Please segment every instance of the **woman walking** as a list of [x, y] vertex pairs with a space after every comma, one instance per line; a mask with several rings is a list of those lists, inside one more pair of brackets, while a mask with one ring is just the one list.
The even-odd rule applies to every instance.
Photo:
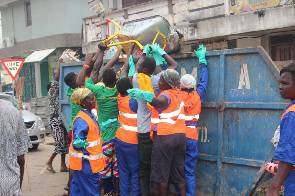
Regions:
[[55, 145], [54, 151], [47, 162], [47, 170], [55, 174], [55, 170], [53, 168], [52, 163], [55, 157], [59, 154], [61, 155], [61, 159], [60, 172], [67, 172], [68, 170], [65, 161], [66, 154], [68, 153], [68, 138], [67, 131], [60, 115], [59, 108], [59, 94], [58, 73], [55, 73], [55, 80], [52, 81], [48, 86], [48, 95], [49, 103], [50, 117], [49, 124], [52, 131], [53, 136], [54, 140], [54, 147]]

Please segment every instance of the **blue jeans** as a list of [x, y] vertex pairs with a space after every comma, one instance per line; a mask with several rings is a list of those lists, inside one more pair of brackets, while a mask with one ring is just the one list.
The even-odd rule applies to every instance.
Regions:
[[290, 171], [286, 179], [285, 178], [284, 187], [284, 196], [295, 196], [295, 171], [291, 170], [293, 171]]
[[122, 141], [118, 139], [116, 139], [116, 150], [117, 154], [118, 164], [120, 179], [120, 195], [124, 196], [128, 196], [130, 195], [135, 196], [139, 196], [141, 195], [140, 188], [139, 167], [139, 158], [138, 145], [136, 144], [130, 144]]
[[186, 196], [195, 196], [196, 194], [196, 172], [198, 156], [199, 156], [198, 151], [198, 141], [196, 140], [186, 138], [186, 148], [185, 165], [185, 169], [186, 187]]

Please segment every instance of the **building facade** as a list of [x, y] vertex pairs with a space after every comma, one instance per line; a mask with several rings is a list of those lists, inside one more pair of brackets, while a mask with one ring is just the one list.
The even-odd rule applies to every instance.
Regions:
[[[218, 49], [252, 47], [263, 46], [273, 60], [279, 64], [283, 64], [287, 61], [294, 60], [295, 58], [294, 32], [295, 28], [295, 15], [294, 0], [194, 0], [101, 0], [105, 6], [106, 10], [105, 17], [115, 19], [121, 22], [127, 22], [150, 17], [156, 15], [160, 15], [166, 18], [172, 27], [184, 34], [184, 43], [182, 48], [182, 52], [191, 52], [196, 46], [197, 42], [205, 42], [209, 50]], [[97, 15], [89, 19], [91, 20], [97, 18]]]
[[90, 11], [87, 1], [83, 0], [23, 0], [1, 0], [0, 5], [2, 28], [2, 47], [0, 50], [0, 59], [10, 58], [15, 57], [28, 58], [20, 74], [26, 77], [25, 101], [30, 101], [31, 98], [45, 96], [47, 95], [47, 84], [52, 79], [53, 69], [57, 64], [57, 60], [59, 56], [65, 48], [72, 48], [81, 47], [81, 34], [82, 18], [96, 14]]

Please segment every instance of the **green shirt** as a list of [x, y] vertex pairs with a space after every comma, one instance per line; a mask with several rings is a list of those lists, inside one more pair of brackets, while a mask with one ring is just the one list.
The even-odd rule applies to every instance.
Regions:
[[[117, 99], [118, 93], [116, 87], [112, 88], [105, 87], [104, 85], [95, 85], [92, 79], [90, 78], [86, 80], [85, 85], [86, 87], [92, 91], [95, 95], [97, 99], [98, 107], [98, 122], [101, 127], [102, 123], [107, 121], [111, 119], [115, 119], [118, 118], [118, 106]], [[101, 132], [102, 139], [106, 142], [107, 142], [112, 139], [114, 139], [116, 135], [117, 127], [110, 127], [105, 130]]]
[[80, 110], [81, 108], [80, 106], [72, 103], [71, 101], [71, 97], [75, 89], [69, 88], [68, 87], [67, 95], [69, 99], [71, 110], [71, 117], [69, 126], [69, 130], [72, 131], [72, 124], [74, 119]]

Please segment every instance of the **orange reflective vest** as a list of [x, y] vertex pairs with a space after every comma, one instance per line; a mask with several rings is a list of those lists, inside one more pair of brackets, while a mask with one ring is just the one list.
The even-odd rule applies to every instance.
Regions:
[[180, 90], [176, 89], [171, 89], [163, 91], [160, 95], [163, 94], [169, 95], [170, 99], [170, 103], [168, 107], [161, 112], [157, 114], [158, 113], [153, 113], [159, 117], [157, 118], [156, 119], [153, 115], [152, 121], [157, 127], [157, 135], [168, 135], [180, 133], [185, 133], [186, 130], [185, 125], [185, 121], [179, 117], [184, 114], [183, 112], [184, 108], [183, 110], [184, 103], [182, 99], [182, 93]]
[[128, 96], [124, 96], [118, 95], [118, 105], [119, 113], [118, 118], [120, 125], [116, 133], [116, 137], [122, 141], [127, 143], [134, 144], [138, 144], [138, 140], [137, 133], [138, 133], [137, 128], [137, 114], [132, 111], [129, 106], [130, 97]]
[[196, 126], [199, 119], [199, 116], [201, 112], [201, 101], [200, 97], [196, 91], [193, 91], [189, 93], [184, 91], [182, 91], [183, 95], [184, 105], [184, 114], [179, 117], [183, 119], [184, 119], [186, 124], [186, 137], [190, 139], [197, 140], [198, 140], [198, 130]]
[[[104, 156], [102, 152], [102, 142], [98, 126], [88, 114], [82, 111], [80, 111], [77, 115], [75, 119], [80, 118], [84, 120], [87, 124], [89, 128], [87, 137], [87, 141], [89, 145], [86, 149], [89, 154], [90, 155], [84, 155], [82, 151], [78, 151], [74, 149], [73, 144], [73, 140], [72, 142], [69, 149], [69, 159], [70, 169], [80, 171], [82, 170], [82, 159], [87, 159], [89, 162], [93, 173], [97, 173], [101, 171], [105, 168], [105, 161]], [[75, 126], [74, 122], [72, 126]]]
[[282, 115], [281, 118], [282, 120], [284, 116], [289, 112], [295, 112], [295, 104], [291, 105]]

